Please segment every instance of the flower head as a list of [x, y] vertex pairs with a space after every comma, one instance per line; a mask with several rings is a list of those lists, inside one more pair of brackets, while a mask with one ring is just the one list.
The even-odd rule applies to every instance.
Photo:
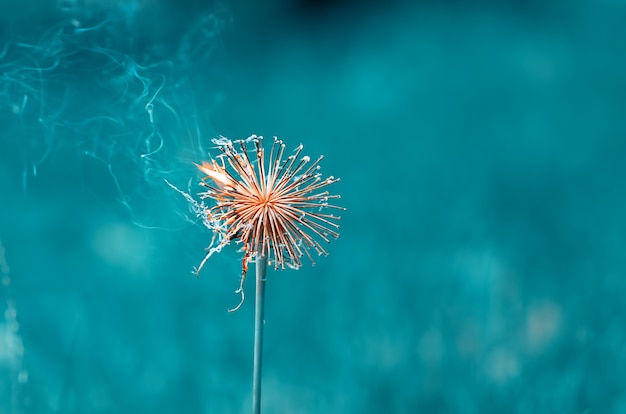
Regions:
[[[264, 257], [276, 268], [299, 268], [305, 254], [314, 265], [312, 251], [320, 255], [329, 255], [321, 242], [328, 243], [331, 238], [337, 238], [340, 217], [324, 211], [329, 209], [345, 210], [328, 202], [332, 199], [339, 199], [340, 195], [332, 195], [324, 188], [340, 180], [331, 176], [324, 179], [319, 172], [322, 156], [312, 162], [309, 156], [301, 156], [302, 145], [298, 146], [292, 154], [285, 156], [285, 144], [274, 137], [267, 155], [263, 143], [263, 137], [253, 135], [245, 140], [232, 141], [222, 137], [213, 141], [222, 153], [214, 159], [197, 166], [205, 175], [201, 184], [206, 188], [200, 195], [202, 199], [211, 199], [213, 205], [196, 204], [197, 210], [203, 217], [205, 225], [214, 231], [214, 237], [206, 255], [196, 272], [200, 271], [207, 259], [232, 241], [240, 242], [243, 246], [242, 277], [239, 292], [243, 294], [242, 288], [249, 262], [259, 256]], [[250, 145], [255, 149], [253, 155], [249, 150]]]

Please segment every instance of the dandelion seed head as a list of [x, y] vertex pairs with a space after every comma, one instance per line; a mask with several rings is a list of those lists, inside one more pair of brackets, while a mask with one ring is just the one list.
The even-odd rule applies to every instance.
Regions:
[[222, 136], [212, 140], [221, 153], [212, 161], [196, 165], [204, 175], [202, 183], [206, 190], [199, 194], [203, 204], [196, 203], [195, 208], [201, 205], [207, 218], [203, 223], [216, 233], [221, 247], [233, 241], [242, 243], [244, 275], [247, 263], [260, 256], [264, 257], [277, 268], [298, 268], [302, 266], [301, 258], [305, 255], [313, 262], [310, 251], [316, 252], [318, 256], [328, 254], [321, 243], [338, 237], [339, 217], [332, 214], [324, 214], [325, 209], [344, 209], [328, 203], [329, 199], [340, 198], [330, 194], [323, 188], [338, 181], [333, 176], [323, 180], [319, 164], [323, 156], [311, 163], [311, 157], [300, 154], [304, 145], [297, 146], [291, 154], [285, 154], [285, 144], [275, 136], [266, 149], [262, 136], [251, 135], [248, 139], [232, 141]]
[[184, 196], [195, 215], [213, 234], [205, 256], [194, 272], [197, 276], [210, 257], [232, 242], [240, 246], [239, 251], [243, 253], [241, 282], [236, 292], [241, 294], [241, 303], [231, 311], [238, 310], [244, 299], [243, 286], [249, 263], [257, 257], [263, 257], [276, 269], [299, 269], [302, 265], [302, 257], [306, 256], [313, 266], [313, 256], [328, 256], [327, 252], [321, 242], [327, 243], [339, 237], [339, 217], [324, 210], [345, 210], [345, 208], [330, 204], [328, 200], [341, 198], [337, 193], [332, 195], [324, 188], [340, 180], [332, 176], [322, 180], [320, 163], [323, 156], [312, 162], [308, 155], [300, 156], [304, 145], [297, 146], [291, 154], [285, 154], [285, 144], [275, 136], [267, 150], [262, 136], [253, 135], [245, 139], [232, 141], [222, 135], [212, 140], [220, 153], [196, 166], [204, 175], [200, 184], [204, 189], [199, 195], [200, 201], [166, 181], [169, 186]]

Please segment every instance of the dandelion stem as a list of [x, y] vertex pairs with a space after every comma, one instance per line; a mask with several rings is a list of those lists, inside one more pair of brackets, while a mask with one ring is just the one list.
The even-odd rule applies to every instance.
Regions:
[[264, 317], [264, 302], [267, 264], [267, 258], [258, 254], [256, 261], [256, 284], [255, 307], [255, 320], [254, 343], [253, 374], [253, 383], [252, 410], [253, 414], [259, 414], [261, 411], [261, 385], [262, 363], [262, 349], [263, 339]]

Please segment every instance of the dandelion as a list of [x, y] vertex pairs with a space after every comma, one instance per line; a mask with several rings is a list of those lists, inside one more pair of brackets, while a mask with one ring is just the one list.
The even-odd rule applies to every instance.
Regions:
[[[320, 167], [323, 156], [312, 162], [310, 157], [301, 155], [303, 145], [298, 146], [290, 155], [285, 155], [285, 144], [274, 137], [267, 158], [263, 137], [254, 135], [245, 140], [232, 141], [223, 137], [212, 140], [222, 153], [213, 159], [196, 166], [205, 174], [201, 184], [205, 190], [199, 194], [202, 200], [199, 204], [186, 193], [169, 184], [185, 196], [205, 225], [213, 231], [213, 237], [205, 256], [195, 271], [197, 276], [210, 257], [232, 242], [241, 244], [243, 254], [240, 284], [237, 292], [242, 296], [239, 304], [229, 311], [238, 310], [245, 300], [243, 287], [250, 261], [256, 260], [255, 333], [253, 387], [253, 413], [260, 413], [260, 398], [264, 297], [266, 268], [269, 263], [276, 269], [288, 267], [298, 269], [302, 264], [301, 259], [304, 255], [314, 264], [313, 255], [329, 255], [323, 244], [338, 237], [339, 217], [326, 211], [345, 209], [328, 202], [341, 197], [329, 193], [325, 188], [339, 181], [336, 177], [321, 178]], [[205, 200], [211, 200], [211, 206], [204, 205]], [[248, 147], [254, 147], [254, 153], [250, 152]]]
[[[276, 269], [288, 267], [297, 269], [302, 266], [301, 259], [304, 255], [315, 265], [311, 250], [320, 255], [329, 255], [321, 242], [329, 243], [331, 238], [338, 238], [339, 216], [323, 213], [325, 209], [343, 210], [343, 208], [329, 204], [329, 200], [340, 198], [340, 195], [331, 195], [324, 188], [340, 180], [330, 176], [323, 180], [319, 170], [323, 155], [313, 162], [308, 156], [301, 156], [303, 145], [298, 146], [292, 155], [285, 156], [285, 144], [274, 137], [267, 160], [262, 138], [254, 135], [245, 140], [232, 141], [222, 138], [212, 140], [222, 153], [214, 159], [197, 166], [205, 175], [201, 184], [207, 189], [199, 195], [204, 199], [214, 200], [214, 207], [201, 206], [205, 224], [214, 231], [215, 236], [196, 273], [200, 271], [212, 254], [221, 250], [232, 241], [242, 243], [243, 256], [241, 281], [237, 293], [241, 293], [241, 301], [232, 311], [239, 309], [245, 298], [243, 288], [249, 262], [262, 257]], [[251, 143], [254, 147], [255, 156], [251, 157], [248, 150]]]

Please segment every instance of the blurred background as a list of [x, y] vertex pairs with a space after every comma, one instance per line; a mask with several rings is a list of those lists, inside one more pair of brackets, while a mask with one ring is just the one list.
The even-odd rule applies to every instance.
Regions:
[[166, 185], [164, 179], [195, 195], [200, 176], [193, 165], [215, 152], [212, 137], [279, 136], [291, 149], [302, 143], [305, 155], [325, 155], [322, 173], [342, 177], [333, 190], [342, 195], [341, 237], [329, 246], [330, 255], [298, 270], [270, 271], [267, 286], [263, 403], [265, 413], [626, 413], [626, 82], [626, 2], [622, 0], [411, 1], [291, 0], [252, 1], [136, 0], [4, 0], [0, 10], [0, 413], [246, 413], [251, 406], [254, 283], [247, 282], [248, 299], [237, 313], [226, 312], [237, 303], [241, 253], [234, 246], [211, 258], [198, 280], [192, 274], [212, 236], [195, 218], [184, 198]]

